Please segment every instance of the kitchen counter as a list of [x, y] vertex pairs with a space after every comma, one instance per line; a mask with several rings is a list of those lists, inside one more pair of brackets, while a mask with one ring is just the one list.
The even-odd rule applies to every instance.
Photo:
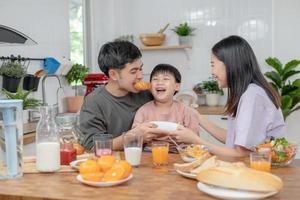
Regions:
[[[198, 181], [182, 177], [174, 170], [172, 165], [176, 162], [182, 162], [178, 154], [173, 154], [169, 155], [169, 165], [160, 169], [153, 168], [151, 161], [151, 154], [147, 153], [143, 153], [142, 164], [137, 168], [133, 168], [133, 179], [128, 182], [118, 186], [104, 188], [87, 186], [80, 183], [76, 180], [77, 173], [73, 172], [65, 173], [55, 173], [25, 174], [21, 179], [7, 180], [2, 180], [0, 190], [0, 200], [5, 199], [15, 200], [26, 199], [81, 199], [150, 199], [203, 199], [215, 199], [198, 190], [196, 185]], [[272, 172], [282, 178], [284, 185], [282, 192], [268, 199], [297, 199], [300, 195], [299, 185], [300, 179], [300, 160], [296, 160], [290, 167], [272, 169]]]
[[224, 115], [225, 110], [224, 106], [197, 106], [199, 107], [195, 108], [200, 114], [207, 115]]

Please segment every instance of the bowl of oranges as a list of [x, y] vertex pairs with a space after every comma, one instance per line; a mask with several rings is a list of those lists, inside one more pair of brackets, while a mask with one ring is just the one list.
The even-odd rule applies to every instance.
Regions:
[[79, 167], [79, 173], [76, 178], [81, 183], [93, 186], [100, 187], [105, 187], [117, 185], [125, 182], [133, 178], [132, 171], [132, 167], [127, 161], [123, 160], [117, 160], [114, 156], [106, 155], [96, 159], [87, 159], [84, 161], [80, 162]]

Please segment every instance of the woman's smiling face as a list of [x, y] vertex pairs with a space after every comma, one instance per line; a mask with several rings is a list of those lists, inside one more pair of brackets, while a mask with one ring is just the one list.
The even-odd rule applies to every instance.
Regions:
[[227, 79], [226, 68], [225, 64], [221, 61], [212, 53], [211, 56], [211, 60], [212, 74], [213, 76], [217, 81], [220, 88], [226, 88], [227, 86]]

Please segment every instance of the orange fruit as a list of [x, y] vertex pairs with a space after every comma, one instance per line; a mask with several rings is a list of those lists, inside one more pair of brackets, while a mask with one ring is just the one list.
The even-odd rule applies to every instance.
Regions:
[[147, 90], [151, 88], [151, 83], [147, 82], [139, 81], [138, 83], [137, 81], [134, 85], [135, 89], [138, 90]]
[[79, 169], [80, 174], [93, 173], [101, 172], [101, 169], [97, 162], [94, 160], [88, 160], [80, 164]]
[[115, 165], [112, 167], [116, 167], [121, 166], [125, 171], [124, 175], [123, 175], [122, 179], [126, 178], [131, 174], [132, 170], [132, 166], [125, 160], [120, 160], [118, 161], [117, 161]]
[[100, 156], [102, 157], [98, 158], [97, 162], [101, 169], [104, 173], [107, 171], [115, 164], [116, 160], [114, 156], [108, 155], [103, 155], [105, 156]]
[[113, 167], [107, 171], [104, 175], [103, 180], [108, 182], [113, 181], [121, 180], [125, 173], [125, 169], [123, 167], [119, 166], [114, 166], [116, 167]]
[[84, 153], [84, 147], [78, 143], [76, 142], [77, 143], [73, 143], [73, 147], [75, 148], [77, 156], [78, 155], [80, 155]]
[[100, 172], [94, 172], [96, 173], [91, 173], [81, 174], [82, 178], [87, 181], [93, 181], [98, 182], [102, 181], [102, 179], [104, 175], [104, 173]]

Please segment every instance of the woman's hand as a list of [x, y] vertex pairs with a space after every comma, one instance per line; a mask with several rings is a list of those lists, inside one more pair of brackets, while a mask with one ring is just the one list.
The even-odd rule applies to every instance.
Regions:
[[170, 132], [170, 134], [169, 135], [176, 139], [176, 141], [185, 143], [194, 144], [198, 144], [199, 142], [200, 137], [194, 132], [191, 130], [180, 125], [179, 125], [177, 129], [177, 130]]

